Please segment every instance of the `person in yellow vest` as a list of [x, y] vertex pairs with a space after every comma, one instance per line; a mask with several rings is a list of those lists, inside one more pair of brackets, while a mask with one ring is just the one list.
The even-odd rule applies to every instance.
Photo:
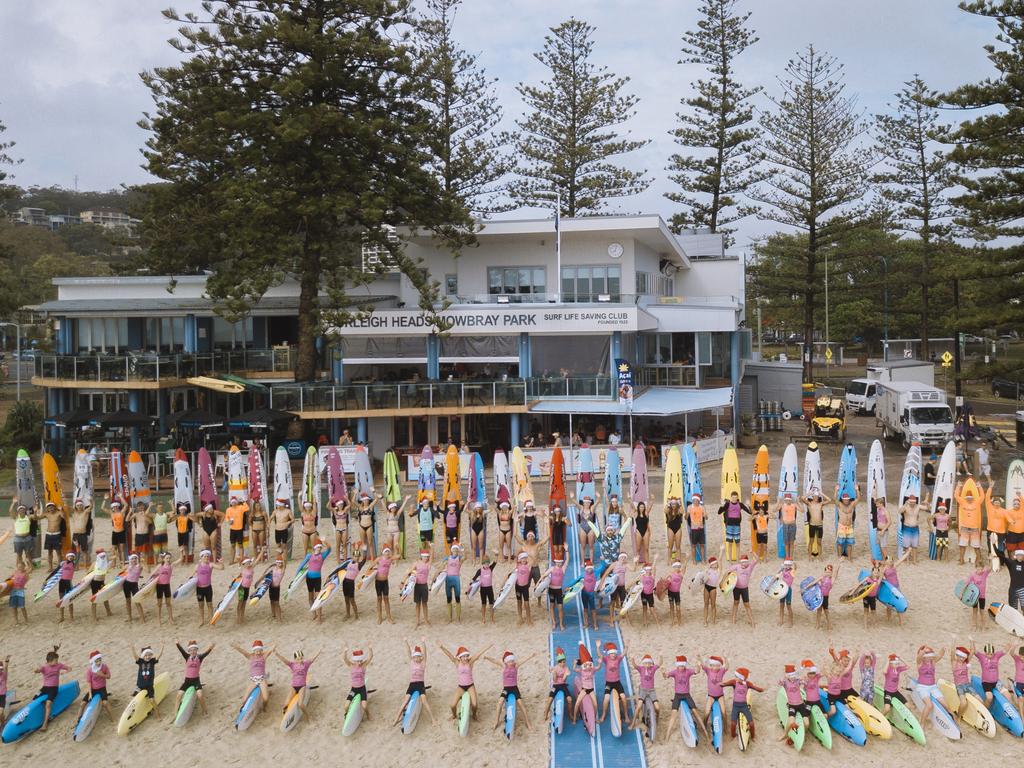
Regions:
[[245, 554], [244, 545], [244, 535], [249, 507], [244, 501], [237, 497], [232, 497], [225, 513], [225, 519], [229, 525], [229, 541], [231, 549], [231, 564], [241, 561]]
[[974, 548], [976, 558], [980, 556], [981, 511], [982, 501], [981, 496], [975, 496], [970, 487], [963, 493], [963, 483], [958, 483], [955, 489], [954, 494], [958, 507], [959, 564], [964, 564], [967, 546]]
[[[30, 510], [23, 505], [17, 504], [14, 516], [14, 535], [13, 544], [16, 561], [30, 568], [34, 544], [34, 536], [32, 530], [33, 517]], [[17, 499], [13, 499], [11, 507], [15, 507]]]

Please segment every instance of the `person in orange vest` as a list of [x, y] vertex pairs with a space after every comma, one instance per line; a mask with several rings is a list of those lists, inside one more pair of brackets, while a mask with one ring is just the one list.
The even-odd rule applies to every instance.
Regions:
[[967, 488], [965, 493], [962, 482], [957, 484], [954, 493], [958, 508], [959, 564], [964, 564], [967, 546], [974, 548], [976, 558], [980, 556], [981, 508], [982, 504], [982, 498], [974, 494], [971, 487]]
[[229, 525], [229, 541], [232, 555], [230, 563], [240, 562], [245, 553], [244, 544], [244, 534], [249, 508], [248, 504], [238, 497], [232, 497], [225, 513], [225, 518]]
[[1007, 506], [1004, 510], [1004, 518], [1006, 523], [1005, 548], [1006, 554], [1010, 557], [1015, 549], [1024, 548], [1024, 506], [1020, 495], [1011, 500], [1006, 500]]
[[1006, 518], [1007, 514], [1007, 509], [997, 502], [1006, 503], [1002, 498], [993, 498], [993, 483], [990, 477], [985, 492], [986, 528], [990, 535], [990, 553], [1004, 552], [1007, 526]]

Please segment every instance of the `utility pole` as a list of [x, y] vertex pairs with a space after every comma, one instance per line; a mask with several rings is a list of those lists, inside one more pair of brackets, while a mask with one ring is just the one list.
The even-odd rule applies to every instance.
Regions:
[[959, 279], [954, 277], [953, 283], [954, 319], [954, 356], [955, 396], [959, 398], [962, 394], [961, 370], [962, 366], [961, 345], [960, 314], [960, 292]]

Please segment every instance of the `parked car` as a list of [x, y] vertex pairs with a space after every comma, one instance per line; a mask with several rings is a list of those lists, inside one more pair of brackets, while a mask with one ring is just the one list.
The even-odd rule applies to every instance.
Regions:
[[1024, 399], [1024, 386], [1021, 382], [999, 377], [994, 377], [991, 381], [991, 391], [994, 396], [1002, 398]]

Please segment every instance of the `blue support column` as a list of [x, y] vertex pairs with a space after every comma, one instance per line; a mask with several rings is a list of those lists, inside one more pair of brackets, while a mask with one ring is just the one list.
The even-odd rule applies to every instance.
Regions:
[[332, 444], [337, 445], [341, 435], [341, 419], [330, 419], [330, 437]]
[[57, 353], [64, 355], [71, 354], [73, 334], [71, 324], [73, 321], [63, 315], [58, 318], [58, 327], [56, 337], [56, 345]]
[[440, 354], [440, 338], [435, 334], [431, 334], [426, 339], [427, 345], [426, 349], [427, 355], [427, 376], [428, 380], [438, 380], [440, 377], [440, 364], [439, 360]]
[[622, 356], [622, 331], [615, 331], [611, 334], [610, 347], [610, 357], [609, 366], [611, 382], [611, 392], [617, 396], [617, 371], [615, 361]]
[[339, 385], [344, 384], [344, 374], [343, 353], [341, 344], [337, 343], [331, 347], [331, 377], [334, 384]]
[[510, 414], [510, 444], [507, 448], [511, 449], [519, 445], [521, 441], [520, 424], [520, 414]]
[[198, 351], [198, 334], [196, 318], [194, 314], [187, 314], [184, 319], [184, 352], [192, 354]]
[[532, 358], [531, 339], [528, 332], [522, 332], [519, 336], [519, 377], [526, 380], [532, 376]]
[[357, 442], [364, 444], [367, 442], [368, 428], [368, 420], [365, 416], [357, 419]]
[[[140, 391], [136, 390], [129, 391], [129, 409], [138, 413], [142, 412]], [[138, 428], [131, 428], [131, 449], [136, 451], [140, 450], [140, 437]]]
[[[47, 404], [47, 410], [46, 417], [52, 417], [60, 414], [60, 390], [53, 388], [46, 390]], [[49, 445], [43, 447], [53, 450], [53, 446], [56, 442], [59, 429], [55, 426], [50, 426], [48, 430], [48, 437], [47, 441]]]
[[740, 336], [739, 331], [732, 331], [730, 337], [730, 379], [732, 390], [732, 415], [734, 435], [734, 440], [738, 445], [740, 432], [739, 419], [739, 394], [738, 389], [740, 381]]
[[159, 423], [159, 433], [161, 437], [167, 434], [166, 423], [166, 418], [169, 412], [170, 403], [169, 400], [169, 391], [165, 389], [157, 391], [157, 412]]

